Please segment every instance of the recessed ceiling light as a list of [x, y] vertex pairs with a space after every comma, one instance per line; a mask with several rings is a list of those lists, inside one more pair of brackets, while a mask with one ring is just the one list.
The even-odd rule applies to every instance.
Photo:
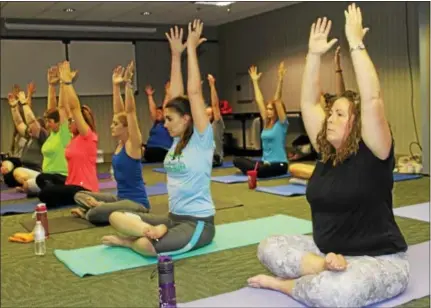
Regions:
[[77, 11], [73, 8], [65, 8], [63, 11], [69, 13]]
[[231, 5], [232, 4], [236, 2], [230, 2], [216, 1], [212, 2], [204, 1], [198, 1], [193, 3], [200, 5], [198, 4], [205, 5], [210, 5], [222, 7]]
[[141, 15], [146, 16], [152, 15], [151, 14], [151, 12], [145, 11], [146, 12], [141, 12]]

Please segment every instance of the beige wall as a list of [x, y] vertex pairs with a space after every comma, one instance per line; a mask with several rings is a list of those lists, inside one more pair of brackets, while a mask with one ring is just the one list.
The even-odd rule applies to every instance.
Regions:
[[[344, 33], [344, 16], [343, 11], [347, 6], [348, 2], [306, 2], [247, 19], [221, 26], [219, 30], [221, 82], [221, 96], [231, 102], [236, 112], [258, 111], [255, 104], [236, 104], [235, 74], [246, 72], [249, 65], [255, 64], [262, 73], [261, 88], [265, 98], [269, 99], [275, 91], [276, 69], [279, 62], [283, 59], [288, 69], [283, 90], [283, 98], [290, 111], [299, 110], [300, 88], [305, 56], [307, 51], [308, 39], [311, 24], [318, 16], [326, 16], [332, 20], [333, 26], [330, 36], [338, 38], [342, 48], [342, 61], [347, 89], [356, 89], [355, 77], [349, 56], [348, 47]], [[391, 124], [396, 139], [396, 152], [400, 154], [409, 154], [409, 144], [416, 139], [414, 131], [411, 104], [411, 86], [407, 51], [405, 2], [360, 2], [365, 26], [371, 29], [365, 40], [368, 51], [378, 71], [385, 103], [386, 114]], [[408, 29], [413, 79], [413, 99], [419, 137], [421, 134], [421, 116], [419, 78], [418, 24], [417, 3], [412, 2], [408, 4]], [[322, 70], [322, 88], [327, 91], [334, 91], [334, 70], [332, 65], [333, 53], [325, 55]]]

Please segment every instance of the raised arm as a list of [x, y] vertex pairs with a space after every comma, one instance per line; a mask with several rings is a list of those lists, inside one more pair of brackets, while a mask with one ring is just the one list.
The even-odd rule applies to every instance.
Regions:
[[136, 113], [136, 108], [132, 80], [134, 72], [134, 63], [132, 60], [127, 67], [124, 75], [125, 89], [125, 110], [127, 118], [128, 128], [128, 139], [126, 143], [126, 148], [127, 154], [133, 158], [137, 159], [141, 159], [142, 155], [142, 138], [140, 130]]
[[392, 139], [388, 123], [385, 116], [383, 100], [381, 96], [378, 76], [375, 68], [363, 44], [363, 38], [369, 28], [362, 28], [362, 17], [360, 8], [352, 3], [345, 12], [346, 21], [345, 30], [347, 39], [349, 43], [353, 65], [360, 94], [361, 98], [361, 133], [363, 141], [375, 156], [383, 160], [389, 156], [392, 145]]
[[167, 103], [171, 100], [172, 96], [171, 94], [170, 81], [167, 81], [165, 85], [165, 96], [163, 102], [163, 108], [165, 107]]
[[170, 29], [170, 36], [167, 32], [165, 34], [170, 44], [171, 54], [172, 59], [171, 62], [171, 70], [170, 83], [171, 97], [173, 98], [184, 95], [184, 87], [181, 66], [181, 56], [186, 46], [183, 42], [183, 28], [179, 29], [176, 25], [175, 27]]
[[282, 92], [284, 76], [286, 72], [285, 65], [284, 67], [284, 62], [282, 61], [279, 66], [277, 74], [278, 74], [278, 79], [276, 91], [274, 96], [275, 106], [278, 117], [281, 122], [284, 122], [286, 119], [286, 110], [284, 104], [282, 100]]
[[48, 69], [47, 77], [48, 85], [48, 93], [47, 106], [47, 110], [53, 109], [57, 107], [56, 86], [58, 85], [59, 81], [59, 75], [58, 68], [57, 66], [53, 66]]
[[150, 84], [145, 87], [145, 92], [147, 95], [149, 108], [151, 121], [155, 122], [156, 120], [156, 114], [157, 108], [153, 95], [155, 91]]
[[75, 122], [78, 131], [81, 136], [87, 136], [89, 128], [89, 126], [86, 122], [82, 113], [79, 99], [74, 89], [72, 81], [76, 73], [71, 71], [70, 67], [70, 63], [68, 61], [64, 61], [59, 65], [60, 77], [61, 83], [62, 81], [61, 89], [64, 93], [64, 101], [70, 109], [71, 114], [72, 118]]
[[207, 76], [210, 88], [211, 96], [211, 104], [213, 112], [214, 120], [217, 121], [221, 119], [220, 105], [219, 98], [217, 92], [217, 90], [215, 84], [215, 79], [211, 74], [207, 74], [209, 75]]
[[266, 110], [263, 96], [259, 86], [259, 80], [262, 74], [263, 73], [257, 73], [257, 67], [252, 65], [249, 69], [249, 74], [252, 81], [255, 95], [255, 99], [259, 109], [262, 119], [266, 119]]
[[306, 60], [303, 76], [300, 102], [302, 115], [305, 128], [311, 142], [314, 148], [317, 152], [319, 151], [316, 140], [318, 134], [322, 127], [323, 122], [325, 118], [325, 114], [320, 102], [320, 96], [321, 92], [320, 85], [320, 77], [321, 55], [327, 52], [338, 40], [334, 39], [329, 42], [327, 40], [332, 24], [330, 20], [328, 21], [325, 16], [323, 19], [319, 18], [316, 23], [312, 23], [309, 40], [309, 49]]
[[335, 52], [334, 63], [335, 68], [335, 72], [336, 78], [335, 76], [336, 86], [336, 94], [337, 96], [341, 96], [345, 91], [345, 86], [342, 69], [341, 67], [340, 50], [340, 46], [338, 46]]
[[188, 77], [187, 90], [194, 124], [199, 133], [203, 133], [209, 124], [209, 120], [207, 115], [202, 92], [202, 86], [201, 77], [197, 55], [196, 48], [202, 43], [206, 41], [206, 39], [201, 37], [203, 27], [203, 23], [199, 20], [194, 20], [193, 23], [189, 23], [188, 28], [187, 50], [188, 60]]
[[118, 66], [114, 69], [112, 77], [113, 89], [113, 111], [114, 115], [120, 113], [124, 112], [124, 105], [122, 97], [120, 88], [123, 81], [124, 68], [120, 66]]
[[10, 106], [12, 117], [14, 124], [15, 127], [17, 131], [21, 136], [26, 136], [27, 126], [23, 120], [19, 111], [20, 106], [19, 105], [19, 101], [16, 96], [12, 93], [8, 93], [8, 102]]
[[24, 101], [22, 103], [24, 114], [26, 124], [27, 123], [28, 127], [32, 133], [32, 137], [37, 138], [39, 137], [40, 130], [41, 128], [40, 124], [36, 119], [31, 107], [32, 105], [32, 97], [34, 92], [35, 94], [36, 88], [34, 82], [32, 82], [27, 85], [27, 99]]

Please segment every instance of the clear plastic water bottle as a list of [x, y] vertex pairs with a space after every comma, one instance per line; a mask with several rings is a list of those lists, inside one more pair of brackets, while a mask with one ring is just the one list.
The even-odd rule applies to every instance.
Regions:
[[36, 221], [36, 224], [34, 230], [34, 241], [35, 255], [42, 256], [46, 254], [46, 244], [45, 231], [41, 222], [42, 221]]

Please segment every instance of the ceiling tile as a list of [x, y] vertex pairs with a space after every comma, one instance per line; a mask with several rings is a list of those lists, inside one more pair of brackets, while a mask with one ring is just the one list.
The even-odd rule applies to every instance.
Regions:
[[35, 2], [27, 1], [22, 2], [9, 2], [2, 8], [1, 13], [2, 18], [32, 18], [36, 17], [45, 10], [55, 5], [55, 2], [41, 2], [33, 1]]
[[[103, 2], [92, 2], [80, 1], [74, 2], [66, 1], [64, 2], [56, 2], [54, 5], [44, 12], [38, 15], [37, 17], [43, 19], [57, 19], [61, 20], [66, 19], [68, 20], [75, 19], [82, 14], [94, 10], [103, 5]], [[72, 8], [76, 10], [73, 12], [64, 12], [64, 9], [68, 8]], [[99, 19], [102, 20], [104, 19]]]
[[91, 10], [81, 12], [76, 18], [76, 20], [85, 20], [89, 21], [100, 20], [111, 20], [118, 16], [125, 14], [129, 12], [134, 12], [138, 8], [142, 6], [142, 2], [103, 2], [100, 6], [96, 7]]

